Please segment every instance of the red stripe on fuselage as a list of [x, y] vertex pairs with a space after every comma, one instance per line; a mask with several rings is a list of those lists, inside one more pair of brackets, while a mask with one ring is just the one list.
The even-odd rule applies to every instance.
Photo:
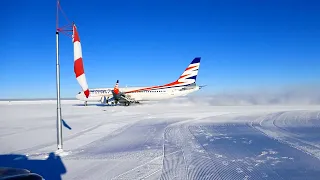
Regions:
[[151, 90], [157, 88], [168, 87], [178, 85], [183, 83], [184, 82], [180, 82], [176, 81], [174, 82], [160, 86], [154, 86], [146, 88], [139, 89], [126, 92], [127, 93], [139, 92], [140, 91]]

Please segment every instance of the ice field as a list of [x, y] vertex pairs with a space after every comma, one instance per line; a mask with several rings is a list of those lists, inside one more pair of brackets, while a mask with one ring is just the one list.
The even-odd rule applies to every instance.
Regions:
[[56, 147], [56, 105], [54, 100], [9, 102], [5, 101], [0, 101], [0, 155], [0, 166], [10, 166], [26, 168], [41, 175], [46, 179], [179, 179], [183, 180], [192, 179], [259, 179], [286, 179], [290, 180], [299, 179], [320, 179], [320, 106], [314, 105], [268, 105], [216, 106], [182, 99], [165, 102], [141, 104], [127, 107], [123, 106], [116, 107], [97, 105], [82, 106], [79, 101], [71, 100], [63, 100], [62, 105], [64, 152], [60, 157], [55, 155]]

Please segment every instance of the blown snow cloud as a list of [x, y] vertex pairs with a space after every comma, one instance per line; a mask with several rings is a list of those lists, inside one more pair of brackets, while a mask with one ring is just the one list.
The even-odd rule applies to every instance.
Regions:
[[230, 105], [228, 106], [239, 105], [313, 105], [320, 104], [320, 85], [306, 85], [302, 86], [290, 86], [279, 88], [264, 88], [247, 91], [227, 92], [208, 95], [203, 95], [200, 93], [196, 95], [171, 100], [170, 99], [171, 103], [188, 104], [202, 104], [215, 106], [216, 105]]

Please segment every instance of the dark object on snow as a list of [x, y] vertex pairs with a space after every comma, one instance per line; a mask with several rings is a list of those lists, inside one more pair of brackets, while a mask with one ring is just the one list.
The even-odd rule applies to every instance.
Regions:
[[31, 173], [29, 170], [25, 169], [16, 168], [6, 167], [0, 167], [0, 180], [43, 180], [43, 177], [35, 173]]
[[[49, 180], [62, 180], [62, 174], [66, 174], [67, 171], [62, 161], [60, 156], [55, 154], [54, 152], [50, 152], [49, 154], [45, 153], [39, 156], [48, 155], [48, 157], [44, 159], [42, 158], [36, 158], [38, 156], [37, 154], [28, 156], [23, 154], [0, 154], [0, 180], [38, 180], [42, 179]], [[28, 158], [33, 156], [34, 158]]]

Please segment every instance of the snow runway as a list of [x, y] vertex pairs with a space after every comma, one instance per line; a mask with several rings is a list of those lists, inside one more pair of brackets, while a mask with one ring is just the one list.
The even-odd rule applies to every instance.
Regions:
[[[63, 129], [64, 149], [66, 153], [60, 158], [48, 158], [48, 153], [56, 151], [56, 110], [55, 101], [5, 102], [0, 102], [0, 112], [2, 116], [0, 123], [0, 166], [11, 166], [28, 168], [42, 175], [47, 179], [51, 177], [57, 179], [193, 179], [320, 179], [320, 106], [212, 106], [208, 105], [200, 106], [194, 103], [180, 101], [176, 103], [160, 103], [126, 107], [97, 106], [93, 105], [86, 107], [76, 105], [78, 101], [62, 101], [62, 114], [66, 125]], [[27, 155], [24, 160], [22, 155]]]

